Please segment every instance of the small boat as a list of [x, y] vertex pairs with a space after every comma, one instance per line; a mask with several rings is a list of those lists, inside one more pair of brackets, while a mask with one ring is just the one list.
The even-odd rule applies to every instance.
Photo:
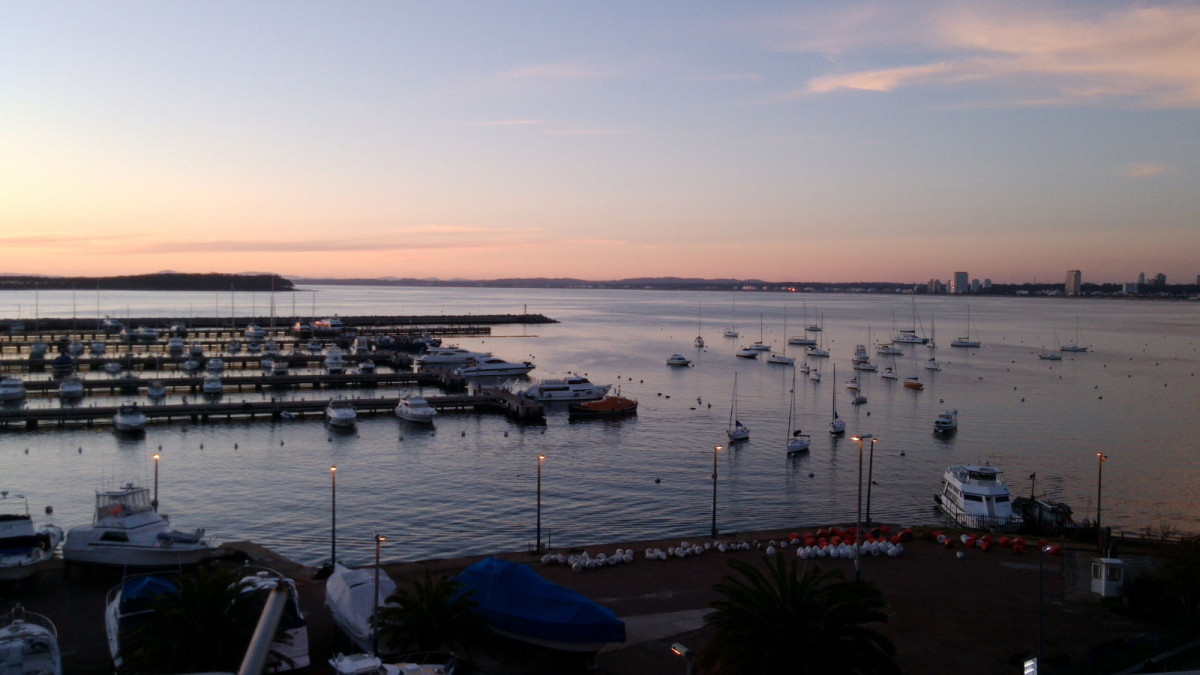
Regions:
[[907, 377], [904, 381], [904, 387], [917, 390], [923, 390], [923, 383], [920, 382], [918, 376]]
[[279, 621], [277, 639], [272, 643], [263, 672], [281, 672], [304, 669], [310, 664], [307, 620], [300, 606], [299, 594], [294, 580], [273, 569], [248, 564], [239, 570], [243, 575], [239, 582], [242, 597], [253, 597], [261, 609], [266, 603], [269, 595], [276, 587], [283, 586], [286, 590], [288, 598]]
[[966, 335], [955, 338], [951, 343], [951, 347], [962, 348], [977, 348], [981, 346], [981, 342], [977, 339], [972, 339], [970, 332], [971, 323], [970, 320], [970, 308], [968, 304], [967, 311], [967, 326]]
[[737, 373], [735, 372], [731, 410], [727, 431], [727, 437], [732, 442], [736, 442], [743, 441], [749, 438], [749, 428], [737, 419]]
[[869, 361], [864, 362], [856, 363], [853, 366], [854, 369], [858, 371], [869, 372], [874, 372], [877, 370], [877, 366]]
[[855, 347], [853, 355], [851, 359], [853, 363], [857, 364], [869, 361], [869, 355], [867, 351], [866, 346], [862, 344], [855, 345]]
[[880, 372], [880, 377], [890, 380], [894, 380], [898, 379], [898, 374], [890, 367], [885, 367], [884, 371]]
[[1067, 343], [1060, 346], [1060, 351], [1067, 352], [1073, 352], [1077, 353], [1082, 352], [1088, 352], [1090, 347], [1082, 344], [1078, 318], [1076, 319], [1075, 338], [1073, 342]]
[[9, 613], [0, 615], [0, 673], [18, 675], [62, 675], [61, 655], [56, 627], [50, 619], [40, 614], [26, 611], [18, 602]]
[[240, 352], [242, 348], [242, 343], [238, 340], [234, 339], [229, 341], [226, 345], [227, 351], [231, 354], [236, 354]]
[[77, 377], [72, 376], [64, 379], [59, 382], [59, 398], [62, 400], [74, 400], [82, 397], [86, 391], [81, 380]]
[[[382, 608], [388, 606], [387, 599], [398, 590], [395, 583], [384, 571], [377, 574], [373, 568], [350, 569], [337, 562], [325, 584], [325, 605], [330, 610], [334, 622], [356, 647], [365, 651], [373, 650], [374, 633], [372, 620], [376, 607]], [[393, 650], [382, 641], [378, 648], [385, 653]], [[378, 582], [376, 593], [376, 578]]]
[[752, 347], [742, 347], [735, 352], [735, 356], [742, 358], [749, 358], [756, 359], [759, 353], [760, 352]]
[[173, 356], [179, 356], [184, 352], [185, 348], [184, 340], [180, 337], [172, 337], [168, 340], [167, 347], [168, 353]]
[[858, 391], [860, 388], [860, 383], [857, 375], [846, 383], [846, 388], [853, 391]]
[[149, 489], [128, 483], [123, 488], [97, 492], [93, 524], [74, 527], [68, 533], [62, 548], [63, 559], [69, 563], [131, 568], [173, 568], [194, 565], [214, 555], [218, 550], [205, 539], [203, 528], [188, 532], [172, 530], [166, 519], [157, 512]]
[[489, 557], [466, 568], [456, 578], [462, 594], [470, 594], [478, 604], [472, 610], [480, 615], [494, 632], [504, 637], [555, 650], [584, 653], [596, 653], [608, 643], [625, 643], [625, 623], [611, 610], [572, 590], [545, 580], [529, 566]]
[[909, 344], [925, 344], [928, 340], [918, 335], [916, 329], [917, 317], [915, 301], [915, 296], [913, 296], [912, 303], [913, 314], [912, 329], [904, 329], [898, 330], [894, 333], [892, 343]]
[[[836, 388], [834, 386], [832, 396], [832, 417], [829, 426], [829, 431], [831, 435], [839, 435], [845, 433], [845, 422], [839, 418], [836, 408]], [[836, 381], [836, 365], [834, 365], [833, 376]]]
[[891, 355], [903, 355], [903, 350], [889, 343], [877, 343], [876, 347], [876, 351], [878, 354]]
[[262, 352], [263, 348], [263, 342], [248, 341], [246, 347], [248, 353], [253, 354], [258, 354]]
[[940, 371], [941, 369], [939, 362], [935, 358], [931, 357], [925, 362], [924, 367], [927, 370], [936, 371]]
[[117, 412], [113, 415], [113, 425], [115, 430], [119, 432], [127, 432], [132, 433], [144, 431], [146, 424], [146, 417], [139, 408], [136, 403], [126, 403], [120, 405]]
[[151, 399], [161, 399], [165, 397], [167, 392], [165, 384], [162, 380], [154, 380], [149, 382], [147, 389], [147, 396]]
[[359, 362], [358, 369], [358, 373], [365, 375], [371, 375], [376, 373], [377, 367], [373, 360], [369, 359]]
[[0, 401], [18, 401], [24, 399], [26, 395], [26, 390], [22, 380], [14, 377], [8, 377], [0, 380]]
[[[794, 366], [795, 360], [793, 357], [787, 356], [786, 351], [787, 342], [785, 341], [782, 353], [772, 353], [767, 357], [767, 362], [771, 364]], [[784, 335], [787, 335], [787, 309], [785, 305], [784, 312]]]
[[324, 361], [324, 365], [328, 374], [342, 374], [345, 370], [345, 362], [340, 348], [334, 346], [330, 346], [327, 351]]
[[123, 329], [123, 324], [118, 320], [106, 316], [100, 323], [100, 329], [105, 333], [109, 335], [115, 334], [121, 332]]
[[309, 341], [305, 347], [311, 352], [319, 352], [324, 349], [324, 345], [321, 341], [313, 339]]
[[791, 398], [787, 428], [788, 434], [786, 445], [786, 451], [789, 455], [810, 450], [810, 445], [811, 437], [807, 434], [803, 434], [801, 429], [798, 428], [794, 430], [792, 428], [796, 421], [795, 402], [796, 377], [793, 371], [793, 377], [791, 394]]
[[332, 426], [346, 428], [354, 426], [357, 420], [357, 414], [355, 409], [349, 401], [340, 398], [331, 400], [325, 409], [324, 414], [326, 422]]
[[544, 380], [534, 384], [522, 392], [522, 396], [541, 402], [596, 400], [602, 398], [610, 389], [612, 385], [600, 385], [592, 383], [588, 378], [579, 376], [572, 376], [565, 378]]
[[98, 340], [96, 341], [92, 341], [89, 345], [89, 351], [95, 356], [102, 356], [106, 351], [106, 343]]
[[84, 353], [85, 347], [82, 342], [76, 339], [77, 340], [71, 340], [68, 346], [67, 351], [68, 354], [73, 357], [79, 357]]
[[489, 357], [476, 362], [475, 365], [460, 368], [457, 372], [464, 377], [496, 377], [525, 375], [536, 367], [530, 361], [518, 362], [509, 362], [496, 357]]
[[609, 395], [599, 400], [577, 402], [569, 404], [569, 415], [574, 416], [619, 416], [636, 415], [638, 404], [636, 400], [616, 395]]
[[944, 433], [950, 432], [957, 429], [957, 410], [946, 410], [939, 413], [934, 422], [934, 428], [935, 432]]
[[[33, 575], [53, 562], [56, 550], [63, 539], [63, 530], [56, 525], [47, 523], [35, 528], [30, 513], [27, 500], [21, 495], [14, 495], [10, 498], [8, 490], [0, 491], [0, 581], [18, 581]], [[4, 665], [3, 652], [0, 652], [0, 665]], [[0, 672], [6, 672], [0, 667]]]
[[955, 520], [959, 526], [974, 529], [985, 529], [991, 531], [1013, 532], [1019, 530], [1023, 524], [1023, 518], [1014, 512], [1010, 493], [1002, 471], [986, 465], [952, 465], [945, 471], [941, 493], [934, 496], [936, 502], [941, 509]]
[[456, 346], [448, 346], [446, 347], [436, 347], [427, 351], [424, 355], [417, 358], [417, 364], [421, 367], [434, 366], [451, 368], [453, 367], [470, 365], [493, 355], [489, 352], [475, 352]]
[[1052, 352], [1043, 352], [1038, 354], [1038, 358], [1044, 360], [1051, 360], [1058, 361], [1062, 360], [1061, 354]]
[[820, 371], [816, 368], [811, 368], [808, 374], [809, 380], [816, 382], [821, 382], [821, 375]]
[[817, 358], [826, 358], [830, 355], [828, 350], [815, 346], [809, 347], [806, 351], [806, 355], [810, 357]]
[[861, 394], [855, 394], [851, 400], [852, 405], [862, 405], [867, 404], [868, 400], [866, 396]]
[[201, 388], [202, 394], [209, 396], [220, 396], [223, 392], [223, 385], [220, 377], [213, 375], [206, 375], [203, 379]]
[[264, 340], [266, 336], [266, 332], [262, 327], [252, 323], [247, 325], [243, 332], [244, 336], [248, 342], [260, 342]]
[[110, 375], [116, 375], [120, 373], [123, 367], [120, 361], [110, 360], [104, 363], [104, 371]]
[[688, 359], [680, 354], [674, 354], [666, 360], [667, 365], [681, 367], [686, 366], [690, 366], [692, 362]]
[[66, 353], [62, 353], [53, 359], [51, 364], [52, 368], [52, 374], [55, 379], [66, 377], [74, 373], [76, 369], [76, 364], [74, 359]]
[[282, 356], [273, 360], [271, 375], [275, 376], [285, 376], [290, 374], [290, 365], [287, 358]]
[[144, 325], [139, 327], [133, 332], [136, 339], [143, 342], [152, 342], [157, 340], [159, 336], [158, 330]]
[[177, 336], [185, 339], [188, 336], [189, 332], [188, 326], [182, 322], [171, 323], [168, 329], [168, 333], [173, 336]]
[[273, 372], [274, 368], [274, 359], [265, 357], [259, 360], [260, 370], [265, 373], [269, 373]]
[[437, 415], [437, 410], [429, 404], [426, 398], [417, 396], [405, 396], [400, 398], [394, 412], [397, 417], [410, 422], [431, 424]]
[[186, 372], [194, 372], [200, 369], [201, 365], [200, 361], [195, 358], [190, 358], [181, 363], [181, 368]]
[[206, 370], [211, 373], [220, 373], [224, 371], [225, 367], [225, 362], [220, 358], [210, 358], [206, 365]]

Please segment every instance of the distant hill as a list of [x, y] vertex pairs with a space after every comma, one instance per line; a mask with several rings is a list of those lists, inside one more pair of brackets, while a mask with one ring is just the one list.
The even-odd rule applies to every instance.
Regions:
[[71, 290], [140, 290], [163, 291], [266, 291], [289, 292], [294, 290], [292, 281], [275, 274], [196, 274], [164, 272], [154, 274], [102, 277], [58, 277], [27, 275], [12, 275], [0, 276], [0, 290]]

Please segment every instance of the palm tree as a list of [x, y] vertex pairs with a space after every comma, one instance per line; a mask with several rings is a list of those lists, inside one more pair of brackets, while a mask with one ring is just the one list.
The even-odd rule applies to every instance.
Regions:
[[713, 588], [725, 597], [712, 603], [713, 612], [706, 616], [706, 624], [716, 632], [699, 653], [697, 664], [704, 673], [725, 674], [808, 671], [826, 673], [900, 673], [893, 660], [895, 648], [888, 638], [864, 624], [887, 621], [882, 592], [868, 582], [844, 582], [841, 570], [825, 572], [806, 566], [798, 571], [795, 557], [788, 563], [781, 554], [773, 559], [763, 558], [765, 569], [736, 559], [729, 563], [742, 577], [727, 576]]
[[421, 651], [433, 651], [449, 647], [469, 646], [478, 638], [485, 626], [481, 616], [475, 613], [476, 602], [467, 594], [461, 594], [459, 582], [443, 574], [435, 580], [427, 569], [424, 581], [414, 579], [412, 591], [400, 588], [387, 598], [388, 606], [379, 609], [376, 620], [381, 641], [396, 649], [415, 649]]
[[121, 638], [121, 673], [185, 672], [219, 671], [237, 672], [259, 619], [261, 603], [242, 593], [244, 586], [239, 572], [201, 567], [195, 574], [171, 578], [179, 592], [159, 595], [154, 604], [156, 616]]

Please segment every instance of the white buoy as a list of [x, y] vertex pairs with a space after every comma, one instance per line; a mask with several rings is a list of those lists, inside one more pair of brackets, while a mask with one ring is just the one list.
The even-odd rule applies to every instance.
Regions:
[[773, 546], [768, 546], [766, 549], [766, 555], [769, 557], [774, 557], [776, 554], [776, 548]]
[[962, 551], [958, 551], [956, 555], [960, 559], [964, 559], [966, 554]]

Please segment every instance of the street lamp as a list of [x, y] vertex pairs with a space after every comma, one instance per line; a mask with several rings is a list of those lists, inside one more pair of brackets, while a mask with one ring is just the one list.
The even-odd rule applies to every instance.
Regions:
[[546, 457], [539, 454], [537, 468], [537, 504], [536, 537], [536, 552], [540, 554], [542, 550], [541, 543], [541, 482], [542, 462]]
[[154, 495], [152, 503], [155, 512], [157, 512], [159, 503], [158, 495], [159, 473], [159, 466], [160, 454], [158, 453], [153, 454], [155, 472], [154, 479]]
[[672, 644], [671, 651], [675, 654], [684, 658], [685, 658], [687, 664], [686, 675], [692, 675], [693, 671], [693, 662], [694, 654], [690, 649], [680, 643], [677, 642]]
[[713, 483], [712, 516], [711, 537], [715, 539], [718, 535], [717, 523], [716, 519], [717, 515], [717, 489], [718, 469], [717, 460], [719, 451], [724, 448], [720, 444], [714, 446], [712, 479]]
[[336, 474], [337, 468], [335, 464], [330, 467], [331, 477], [331, 567], [336, 565]]
[[875, 445], [879, 440], [872, 436], [869, 456], [867, 486], [866, 513], [866, 524], [869, 531], [871, 528], [871, 498], [873, 471], [873, 453]]
[[1039, 546], [1039, 624], [1038, 657], [1037, 656], [1038, 669], [1040, 670], [1045, 662], [1044, 655], [1044, 562], [1045, 556], [1050, 547], [1050, 545]]
[[1098, 462], [1097, 504], [1096, 526], [1098, 533], [1098, 544], [1101, 555], [1103, 555], [1104, 549], [1104, 537], [1103, 530], [1101, 526], [1101, 508], [1102, 486], [1102, 472], [1103, 464], [1108, 458], [1102, 452], [1097, 452]]
[[861, 536], [862, 508], [862, 462], [863, 446], [864, 440], [872, 439], [872, 434], [864, 434], [861, 436], [852, 436], [851, 439], [858, 442], [859, 446], [857, 511], [855, 537], [855, 581], [861, 581], [861, 546], [860, 542]]
[[378, 655], [378, 641], [379, 625], [378, 621], [379, 597], [379, 582], [380, 566], [381, 546], [386, 537], [376, 532], [374, 536], [376, 547], [374, 578], [373, 607], [372, 616], [372, 652]]

